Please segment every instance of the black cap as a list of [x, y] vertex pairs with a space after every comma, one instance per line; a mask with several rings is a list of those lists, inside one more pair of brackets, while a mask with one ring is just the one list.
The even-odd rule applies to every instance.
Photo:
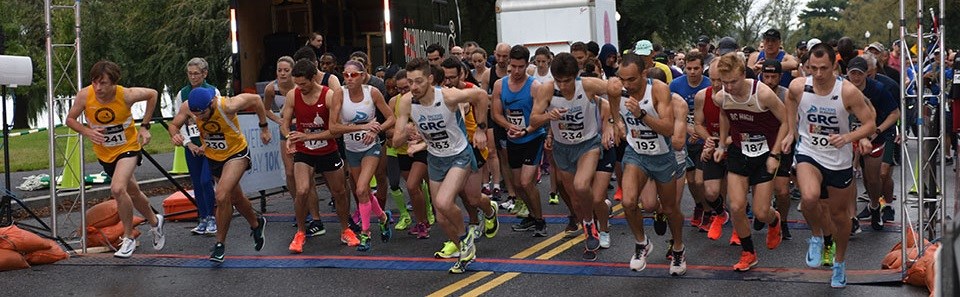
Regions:
[[703, 44], [709, 44], [711, 40], [710, 39], [709, 37], [705, 35], [702, 35], [697, 38], [697, 43], [698, 45]]
[[762, 67], [762, 72], [767, 73], [782, 73], [782, 67], [780, 61], [772, 59], [770, 60], [765, 60]]
[[855, 70], [860, 71], [865, 73], [868, 69], [868, 64], [866, 60], [862, 57], [858, 56], [853, 58], [848, 62], [847, 69], [848, 73]]
[[739, 46], [734, 38], [730, 37], [724, 37], [718, 41], [717, 52], [720, 56], [731, 52], [737, 51]]
[[796, 46], [797, 49], [807, 49], [807, 41], [803, 40], [800, 41], [799, 40]]
[[661, 63], [666, 64], [668, 60], [668, 58], [667, 54], [663, 53], [660, 53], [655, 56], [654, 56], [653, 60]]
[[773, 28], [769, 29], [763, 33], [763, 38], [766, 39], [774, 39], [779, 40], [781, 39], [781, 35], [779, 31]]

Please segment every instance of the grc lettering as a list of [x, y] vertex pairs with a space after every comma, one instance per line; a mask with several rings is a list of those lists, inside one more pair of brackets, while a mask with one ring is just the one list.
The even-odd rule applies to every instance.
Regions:
[[446, 128], [445, 121], [441, 120], [440, 121], [434, 122], [423, 122], [419, 123], [419, 127], [420, 129], [425, 131], [434, 130], [442, 130]]
[[570, 114], [566, 114], [562, 115], [560, 119], [561, 121], [570, 122], [579, 122], [583, 120], [584, 116], [583, 117], [583, 112], [577, 112], [579, 113]]
[[812, 123], [831, 125], [838, 125], [839, 121], [837, 116], [830, 116], [819, 114], [807, 114], [807, 120]]

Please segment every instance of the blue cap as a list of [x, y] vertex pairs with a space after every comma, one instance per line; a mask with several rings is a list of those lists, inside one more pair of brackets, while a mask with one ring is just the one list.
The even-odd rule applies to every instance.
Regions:
[[194, 89], [189, 93], [188, 98], [189, 109], [195, 112], [199, 112], [207, 109], [215, 96], [215, 91], [212, 89], [200, 87]]

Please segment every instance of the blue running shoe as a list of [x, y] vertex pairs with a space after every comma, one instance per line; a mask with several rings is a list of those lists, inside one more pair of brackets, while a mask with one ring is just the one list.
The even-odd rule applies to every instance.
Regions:
[[844, 288], [846, 285], [846, 281], [845, 262], [835, 262], [832, 268], [833, 272], [831, 279], [831, 287], [836, 288]]
[[392, 212], [389, 210], [384, 211], [387, 220], [381, 220], [380, 224], [381, 238], [382, 242], [387, 242], [391, 239], [392, 235], [392, 229], [390, 225], [390, 222], [392, 218]]
[[822, 253], [824, 245], [823, 238], [816, 236], [812, 236], [808, 241], [809, 244], [808, 249], [806, 256], [806, 263], [809, 267], [814, 268], [820, 267], [822, 264]]

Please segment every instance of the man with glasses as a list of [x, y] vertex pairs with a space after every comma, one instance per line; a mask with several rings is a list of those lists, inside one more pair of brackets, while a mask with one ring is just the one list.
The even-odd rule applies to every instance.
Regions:
[[251, 227], [251, 235], [254, 239], [254, 250], [260, 251], [264, 244], [264, 232], [266, 221], [264, 217], [257, 216], [239, 184], [242, 174], [252, 166], [246, 138], [240, 129], [237, 112], [253, 108], [259, 120], [261, 143], [268, 144], [272, 138], [268, 127], [265, 109], [258, 94], [241, 94], [234, 97], [219, 97], [212, 89], [198, 88], [191, 91], [187, 102], [183, 103], [168, 128], [173, 145], [183, 145], [184, 137], [178, 131], [188, 118], [194, 118], [200, 130], [204, 155], [209, 159], [211, 171], [216, 180], [215, 196], [218, 207], [215, 214], [218, 227], [216, 236], [217, 240], [209, 260], [221, 264], [224, 260], [226, 236], [230, 226], [234, 208], [245, 218]]

